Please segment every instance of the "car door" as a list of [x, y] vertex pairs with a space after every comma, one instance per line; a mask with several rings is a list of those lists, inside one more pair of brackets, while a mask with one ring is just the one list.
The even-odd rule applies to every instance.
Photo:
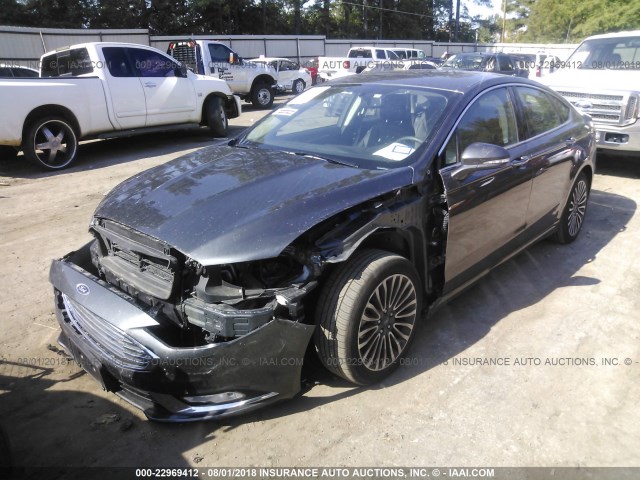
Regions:
[[279, 60], [279, 66], [278, 71], [279, 79], [278, 83], [284, 86], [285, 89], [291, 89], [293, 81], [298, 78], [298, 69], [294, 63], [287, 60]]
[[139, 80], [143, 88], [146, 102], [146, 125], [148, 126], [184, 123], [197, 120], [200, 116], [196, 110], [197, 106], [195, 89], [191, 80], [180, 75], [178, 65], [174, 59], [157, 51], [139, 48], [129, 48], [129, 54], [139, 75]]
[[[520, 142], [515, 103], [508, 87], [498, 87], [483, 93], [473, 101], [461, 117], [440, 155], [440, 174], [444, 185], [449, 211], [445, 269], [445, 293], [449, 293], [484, 273], [503, 259], [519, 244], [526, 225], [526, 216], [531, 189], [532, 175], [528, 163], [522, 158], [527, 148]], [[457, 177], [455, 173], [461, 169], [460, 157], [465, 148], [475, 142], [494, 144], [505, 148], [509, 154], [509, 162], [476, 170], [464, 178]]]
[[[233, 51], [224, 44], [216, 43], [208, 43], [207, 48], [210, 59], [209, 66], [209, 73], [227, 82], [232, 91], [237, 92], [243, 92], [251, 66], [241, 61]], [[233, 63], [229, 62], [233, 55]]]
[[146, 103], [145, 94], [137, 72], [130, 60], [125, 47], [103, 47], [102, 51], [105, 61], [106, 68], [105, 75], [107, 79], [106, 83], [111, 101], [112, 115], [112, 120], [116, 123], [116, 127], [120, 129], [138, 128], [146, 126]]
[[534, 87], [517, 86], [513, 88], [522, 113], [525, 139], [529, 145], [528, 161], [533, 174], [532, 192], [527, 213], [527, 222], [533, 232], [541, 233], [553, 226], [564, 203], [563, 195], [568, 191], [568, 182], [570, 182], [570, 172], [576, 155], [584, 155], [576, 140], [584, 135], [583, 128], [570, 122], [570, 108], [560, 99], [552, 97], [549, 93]]

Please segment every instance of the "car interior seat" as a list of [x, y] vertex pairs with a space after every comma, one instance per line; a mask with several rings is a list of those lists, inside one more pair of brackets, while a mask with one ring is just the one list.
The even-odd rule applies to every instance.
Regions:
[[446, 99], [439, 95], [434, 95], [429, 97], [429, 99], [416, 107], [415, 114], [413, 120], [413, 126], [416, 137], [422, 140], [425, 140], [434, 127], [437, 120], [443, 111], [446, 105]]
[[411, 115], [409, 95], [399, 94], [387, 94], [381, 98], [379, 113], [380, 119], [376, 124], [370, 127], [362, 138], [361, 145], [366, 147], [389, 144], [402, 137], [415, 135]]

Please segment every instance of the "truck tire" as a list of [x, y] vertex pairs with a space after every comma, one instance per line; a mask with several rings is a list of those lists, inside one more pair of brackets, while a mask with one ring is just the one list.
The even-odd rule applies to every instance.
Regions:
[[261, 109], [268, 109], [272, 107], [274, 99], [274, 92], [273, 87], [265, 83], [257, 83], [253, 88], [251, 92], [251, 101], [254, 107]]
[[205, 108], [205, 112], [207, 124], [211, 132], [214, 137], [226, 137], [228, 132], [228, 119], [222, 101], [219, 97], [215, 97], [208, 99]]
[[407, 351], [415, 332], [421, 311], [421, 289], [419, 277], [411, 263], [403, 257], [382, 250], [363, 250], [341, 265], [328, 277], [317, 303], [316, 314], [315, 347], [321, 361], [329, 371], [355, 384], [366, 385], [378, 382], [391, 373], [399, 364]]
[[26, 158], [31, 162], [41, 168], [49, 170], [58, 170], [69, 166], [76, 157], [78, 145], [76, 133], [69, 121], [61, 117], [52, 116], [39, 119], [34, 122], [28, 127], [23, 147]]
[[8, 160], [12, 160], [16, 158], [18, 151], [16, 148], [9, 146], [0, 146], [0, 161]]

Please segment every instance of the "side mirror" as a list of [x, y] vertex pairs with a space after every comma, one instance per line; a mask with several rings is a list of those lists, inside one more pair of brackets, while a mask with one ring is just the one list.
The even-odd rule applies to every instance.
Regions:
[[187, 67], [184, 65], [177, 65], [175, 69], [175, 73], [176, 77], [183, 78], [187, 78], [188, 74], [187, 71]]
[[462, 154], [461, 159], [462, 166], [452, 173], [452, 178], [460, 181], [466, 179], [472, 172], [482, 169], [490, 169], [497, 168], [510, 162], [510, 153], [503, 147], [492, 144], [477, 142], [468, 146]]

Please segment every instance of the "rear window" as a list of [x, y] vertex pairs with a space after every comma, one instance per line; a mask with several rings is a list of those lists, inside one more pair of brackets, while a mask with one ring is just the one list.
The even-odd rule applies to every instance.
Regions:
[[83, 75], [93, 73], [93, 66], [86, 48], [75, 49], [60, 51], [43, 57], [41, 69], [41, 77], [74, 76]]
[[348, 54], [348, 58], [372, 58], [372, 54], [371, 49], [351, 49]]

